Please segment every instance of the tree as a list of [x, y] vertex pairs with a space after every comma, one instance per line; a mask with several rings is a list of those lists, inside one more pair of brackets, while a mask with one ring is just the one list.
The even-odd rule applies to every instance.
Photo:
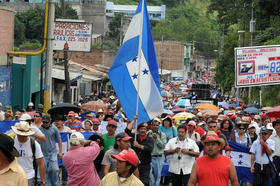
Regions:
[[14, 37], [15, 45], [18, 46], [25, 41], [25, 25], [19, 20], [18, 16], [15, 16], [14, 19], [14, 25], [16, 25], [14, 29]]
[[115, 16], [109, 24], [109, 29], [108, 36], [110, 40], [114, 40], [114, 41], [117, 45], [119, 44], [120, 36], [121, 19], [122, 15], [120, 14], [115, 14]]
[[74, 9], [68, 4], [66, 4], [65, 9], [65, 16], [62, 15], [62, 7], [58, 6], [58, 4], [56, 4], [55, 9], [55, 16], [56, 20], [58, 18], [76, 19], [78, 19], [77, 11]]

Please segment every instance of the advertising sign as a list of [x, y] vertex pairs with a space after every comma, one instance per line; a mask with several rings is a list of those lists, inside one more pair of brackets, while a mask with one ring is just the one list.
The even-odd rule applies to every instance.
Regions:
[[280, 46], [259, 46], [257, 47], [249, 47], [235, 48], [235, 87], [247, 87], [267, 85], [280, 84]]
[[66, 22], [56, 21], [54, 25], [53, 36], [54, 34], [54, 44], [53, 49], [56, 50], [81, 51], [84, 52], [90, 52], [91, 50], [91, 46], [92, 28], [92, 24], [77, 22]]

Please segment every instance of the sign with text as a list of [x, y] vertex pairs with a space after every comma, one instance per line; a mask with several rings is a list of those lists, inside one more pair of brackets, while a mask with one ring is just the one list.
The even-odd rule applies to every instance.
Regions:
[[280, 46], [269, 46], [249, 47], [235, 48], [235, 87], [245, 87], [258, 86], [267, 85], [280, 84]]
[[92, 28], [92, 24], [76, 22], [64, 22], [58, 21], [54, 23], [54, 28], [53, 32], [54, 38], [54, 43], [53, 50], [62, 50], [75, 51], [90, 52], [91, 50], [91, 46]]

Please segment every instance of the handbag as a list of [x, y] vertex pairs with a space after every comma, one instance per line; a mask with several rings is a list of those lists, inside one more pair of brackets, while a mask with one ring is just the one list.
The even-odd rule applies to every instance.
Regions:
[[275, 166], [274, 162], [271, 161], [266, 151], [267, 158], [268, 156], [270, 171], [270, 176], [272, 179], [276, 179], [277, 180], [279, 176], [277, 170], [276, 166]]

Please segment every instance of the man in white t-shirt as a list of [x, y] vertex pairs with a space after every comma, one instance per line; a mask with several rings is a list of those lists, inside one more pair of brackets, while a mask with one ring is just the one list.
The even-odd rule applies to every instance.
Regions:
[[[31, 130], [29, 125], [28, 123], [24, 121], [19, 121], [21, 122], [15, 124], [15, 126], [12, 126], [12, 130], [16, 133], [16, 135], [14, 139], [14, 147], [17, 149], [19, 153], [18, 162], [24, 170], [26, 174], [28, 181], [28, 186], [33, 186], [36, 180], [35, 179], [35, 170], [33, 164], [33, 156], [31, 144], [31, 140], [30, 136], [34, 134], [34, 131]], [[35, 156], [36, 162], [39, 168], [40, 175], [41, 181], [41, 186], [45, 186], [45, 169], [43, 156], [40, 145], [39, 144], [36, 140], [33, 140], [33, 141], [35, 145]]]

